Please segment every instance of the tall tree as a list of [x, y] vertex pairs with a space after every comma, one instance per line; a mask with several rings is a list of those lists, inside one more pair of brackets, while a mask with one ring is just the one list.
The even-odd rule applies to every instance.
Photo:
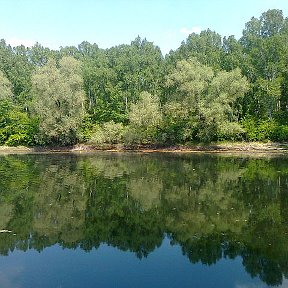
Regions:
[[242, 97], [247, 90], [248, 86], [247, 80], [242, 76], [240, 70], [236, 69], [229, 72], [222, 71], [215, 73], [212, 68], [201, 64], [195, 59], [187, 61], [183, 60], [178, 62], [173, 72], [168, 75], [166, 84], [170, 91], [170, 98], [167, 105], [171, 105], [172, 102], [180, 103], [179, 109], [186, 112], [188, 119], [185, 119], [184, 135], [182, 140], [191, 140], [194, 138], [204, 141], [210, 141], [217, 138], [219, 134], [229, 135], [239, 132], [241, 128], [237, 124], [237, 120], [233, 106], [238, 97]]
[[13, 95], [12, 90], [12, 86], [9, 80], [5, 76], [1, 70], [0, 71], [0, 101], [5, 100], [10, 100], [11, 102]]
[[23, 108], [27, 108], [27, 100], [29, 97], [29, 91], [31, 87], [31, 74], [33, 67], [29, 61], [27, 54], [27, 49], [23, 45], [13, 48], [9, 45], [7, 45], [5, 41], [1, 39], [0, 44], [0, 68], [11, 83], [12, 87], [13, 97], [14, 102], [20, 104]]
[[216, 69], [220, 69], [223, 55], [222, 43], [222, 39], [221, 35], [209, 29], [203, 31], [199, 34], [194, 33], [190, 34], [186, 40], [182, 42], [180, 47], [175, 51], [171, 51], [167, 58], [168, 62], [170, 59], [175, 65], [177, 61], [183, 60], [187, 60], [194, 57], [202, 64], [207, 65]]
[[132, 103], [136, 103], [141, 92], [146, 91], [152, 94], [157, 94], [160, 89], [162, 81], [161, 80], [163, 75], [162, 68], [163, 58], [160, 49], [151, 42], [138, 37], [128, 45], [121, 45], [104, 50], [101, 49], [84, 41], [79, 49], [83, 55], [83, 70], [85, 90], [88, 100], [87, 107], [92, 121], [100, 123], [111, 121], [128, 123], [128, 114], [129, 108]]
[[84, 116], [85, 110], [84, 104], [85, 98], [83, 87], [83, 81], [81, 75], [81, 71], [80, 62], [70, 57], [63, 57], [59, 63], [59, 68], [57, 68], [56, 62], [50, 59], [46, 65], [37, 69], [33, 75], [32, 80], [32, 91], [34, 96], [33, 109], [38, 116], [40, 121], [40, 129], [39, 142], [66, 144], [69, 144], [75, 142], [77, 129], [78, 129]]
[[234, 37], [236, 36], [231, 36], [227, 37], [223, 37], [223, 49], [224, 55], [223, 53], [221, 68], [227, 71], [230, 71], [237, 68], [241, 68], [243, 64], [244, 60], [243, 53], [243, 47], [239, 41]]
[[272, 118], [274, 114], [282, 111], [287, 113], [287, 91], [282, 89], [284, 82], [283, 82], [286, 69], [286, 60], [288, 53], [288, 40], [287, 19], [284, 19], [282, 11], [274, 9], [263, 13], [259, 19], [253, 17], [245, 26], [240, 42], [243, 46], [244, 58], [242, 69], [244, 73], [253, 84], [246, 100], [246, 114], [254, 115], [258, 118]]

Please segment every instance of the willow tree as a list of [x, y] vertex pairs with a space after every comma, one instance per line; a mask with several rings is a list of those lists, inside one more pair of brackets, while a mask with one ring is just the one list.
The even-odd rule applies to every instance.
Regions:
[[136, 104], [132, 103], [130, 108], [129, 115], [129, 124], [128, 129], [124, 137], [127, 143], [146, 144], [155, 143], [157, 140], [157, 136], [158, 128], [162, 121], [162, 113], [160, 107], [160, 103], [159, 99], [156, 95], [152, 95], [145, 91], [140, 93], [139, 100]]
[[[224, 71], [214, 72], [212, 68], [201, 64], [194, 58], [187, 61], [185, 60], [177, 62], [176, 68], [167, 77], [166, 84], [169, 92], [168, 101], [164, 107], [165, 115], [165, 121], [171, 122], [180, 121], [184, 123], [184, 127], [179, 127], [177, 133], [182, 128], [183, 132], [182, 141], [193, 140], [194, 139], [207, 142], [219, 138], [219, 136], [229, 138], [233, 137], [238, 133], [242, 132], [240, 126], [237, 122], [237, 117], [234, 107], [237, 99], [241, 98], [248, 89], [248, 83], [245, 77], [241, 75], [240, 69], [236, 69], [229, 72]], [[177, 119], [170, 119], [178, 114], [182, 116]], [[183, 116], [185, 121], [182, 120]]]
[[77, 131], [83, 119], [85, 112], [84, 102], [85, 100], [85, 94], [83, 88], [83, 80], [81, 76], [81, 71], [80, 62], [71, 57], [64, 57], [59, 61], [59, 65], [52, 59], [49, 60], [47, 64], [42, 67], [38, 68], [32, 77], [32, 91], [34, 98], [33, 105], [33, 109], [39, 118], [39, 128], [40, 132], [38, 136], [38, 142], [42, 144], [44, 143], [51, 144], [69, 144], [74, 143], [77, 137]]

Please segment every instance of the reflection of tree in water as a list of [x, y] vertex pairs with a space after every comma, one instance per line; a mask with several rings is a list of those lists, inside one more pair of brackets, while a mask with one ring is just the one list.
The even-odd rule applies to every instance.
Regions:
[[36, 249], [40, 251], [47, 247], [57, 243], [64, 247], [74, 248], [79, 247], [88, 251], [105, 243], [126, 251], [133, 251], [139, 257], [145, 257], [162, 243], [163, 238], [168, 235], [172, 244], [180, 245], [184, 254], [194, 263], [200, 262], [207, 265], [214, 264], [223, 257], [234, 258], [241, 255], [246, 270], [252, 276], [258, 276], [266, 283], [272, 285], [281, 284], [283, 276], [288, 276], [287, 214], [288, 204], [288, 171], [285, 160], [279, 158], [265, 159], [254, 159], [197, 155], [168, 155], [98, 154], [93, 156], [51, 155], [1, 156], [0, 167], [0, 229], [9, 229], [14, 233], [0, 235], [0, 253], [6, 255], [14, 249]]
[[75, 171], [77, 166], [77, 159], [73, 157], [67, 161], [63, 161], [56, 159], [54, 159], [40, 172], [41, 182], [37, 191], [34, 196], [33, 215], [33, 230], [36, 235], [45, 235], [54, 243], [63, 243], [67, 246], [74, 247], [83, 233], [83, 227], [87, 197], [85, 190], [85, 185], [83, 177]]
[[102, 242], [114, 246], [125, 251], [129, 250], [135, 252], [138, 257], [146, 256], [158, 246], [162, 243], [164, 228], [162, 223], [162, 219], [159, 215], [157, 209], [152, 209], [147, 212], [142, 209], [138, 202], [131, 197], [127, 189], [127, 182], [120, 178], [109, 179], [100, 177], [96, 177], [93, 183], [95, 187], [89, 187], [89, 191], [95, 191], [91, 195], [87, 204], [85, 224], [85, 238], [82, 249], [89, 250], [96, 246], [97, 248]]

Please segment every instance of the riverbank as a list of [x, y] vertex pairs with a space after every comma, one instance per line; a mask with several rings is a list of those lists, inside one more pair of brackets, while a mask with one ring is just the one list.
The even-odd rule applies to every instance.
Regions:
[[129, 147], [122, 145], [103, 145], [98, 147], [84, 144], [79, 144], [72, 146], [63, 147], [57, 146], [35, 147], [26, 147], [22, 146], [16, 147], [0, 146], [0, 153], [3, 154], [30, 153], [63, 153], [68, 152], [72, 153], [83, 152], [103, 151], [114, 152], [143, 152], [147, 153], [160, 152], [168, 152], [179, 153], [184, 152], [191, 153], [195, 152], [224, 153], [242, 152], [253, 153], [288, 153], [288, 143], [276, 143], [270, 142], [266, 143], [254, 142], [229, 142], [225, 143], [206, 144], [184, 145], [178, 145], [166, 147], [162, 147], [150, 145], [129, 146]]

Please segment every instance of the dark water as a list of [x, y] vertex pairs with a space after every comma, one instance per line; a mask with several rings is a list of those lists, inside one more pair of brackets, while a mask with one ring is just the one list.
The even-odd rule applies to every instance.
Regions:
[[112, 154], [98, 153], [82, 155], [59, 154], [47, 155], [20, 155], [0, 156], [0, 230], [10, 230], [0, 233], [0, 287], [70, 287], [235, 287], [239, 288], [276, 286], [288, 288], [288, 199], [288, 157], [266, 157], [260, 158], [199, 155], [145, 154]]

